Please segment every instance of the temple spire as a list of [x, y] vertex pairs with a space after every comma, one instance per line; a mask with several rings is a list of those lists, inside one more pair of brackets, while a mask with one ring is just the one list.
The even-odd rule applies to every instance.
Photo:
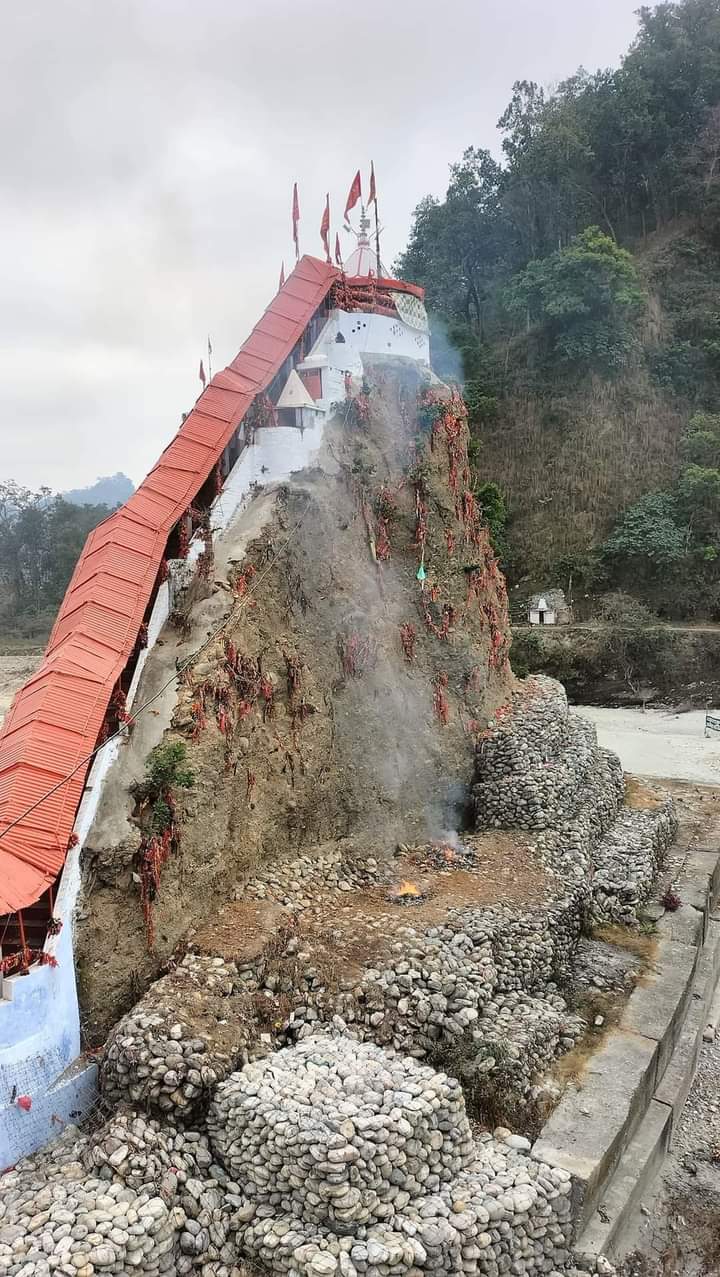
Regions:
[[361, 204], [361, 212], [359, 224], [359, 230], [355, 232], [357, 240], [356, 248], [345, 262], [344, 267], [346, 274], [353, 276], [373, 276], [377, 277], [384, 274], [382, 266], [378, 261], [377, 253], [371, 244], [369, 233], [371, 226], [371, 220], [364, 204]]

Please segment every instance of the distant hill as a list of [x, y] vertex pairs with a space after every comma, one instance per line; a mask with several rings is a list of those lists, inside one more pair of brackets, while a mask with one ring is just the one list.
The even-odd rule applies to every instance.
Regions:
[[67, 502], [79, 505], [105, 505], [111, 508], [123, 503], [134, 493], [134, 486], [130, 479], [121, 471], [111, 476], [101, 477], [93, 484], [86, 487], [66, 491], [61, 494]]

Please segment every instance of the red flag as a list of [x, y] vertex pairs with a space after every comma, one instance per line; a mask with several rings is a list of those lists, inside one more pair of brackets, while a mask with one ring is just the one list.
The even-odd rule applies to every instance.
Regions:
[[336, 231], [335, 252], [335, 260], [337, 265], [342, 269], [343, 263], [340, 244], [339, 235]]
[[205, 388], [206, 382], [206, 377], [202, 359], [201, 358], [199, 369], [199, 378]]
[[281, 268], [279, 280], [279, 291], [283, 287], [285, 283], [284, 259], [281, 264]]
[[370, 187], [370, 191], [368, 200], [368, 204], [375, 202], [377, 206], [376, 184], [375, 182], [374, 165], [371, 160]]
[[294, 183], [293, 192], [292, 212], [293, 230], [293, 238], [295, 246], [296, 257], [299, 261], [299, 245], [298, 228], [300, 217], [297, 183]]
[[348, 219], [348, 215], [357, 202], [361, 199], [361, 179], [359, 169], [352, 182], [346, 203], [344, 217], [346, 222]]
[[329, 192], [326, 196], [326, 203], [321, 222], [320, 231], [321, 237], [325, 250], [327, 263], [331, 263], [329, 244], [330, 214], [329, 203]]

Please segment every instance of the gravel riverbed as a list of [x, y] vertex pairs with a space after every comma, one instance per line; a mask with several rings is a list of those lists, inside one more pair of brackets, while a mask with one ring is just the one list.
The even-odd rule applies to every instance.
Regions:
[[599, 746], [617, 752], [625, 771], [644, 776], [720, 785], [720, 735], [709, 740], [704, 737], [705, 711], [679, 713], [673, 710], [592, 707], [580, 706], [573, 710], [596, 726]]

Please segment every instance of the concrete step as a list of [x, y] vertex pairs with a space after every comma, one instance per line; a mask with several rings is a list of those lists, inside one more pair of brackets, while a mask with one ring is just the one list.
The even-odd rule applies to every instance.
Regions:
[[611, 1032], [589, 1062], [580, 1082], [568, 1088], [533, 1148], [534, 1157], [566, 1170], [572, 1175], [574, 1212], [580, 1229], [588, 1223], [613, 1173], [645, 1115], [679, 1037], [690, 998], [698, 959], [696, 946], [660, 938], [651, 969], [631, 995], [618, 1028]]
[[630, 1217], [642, 1202], [647, 1186], [656, 1173], [670, 1144], [672, 1125], [672, 1109], [652, 1099], [634, 1137], [625, 1150], [610, 1181], [604, 1189], [601, 1206], [593, 1212], [575, 1248], [578, 1263], [594, 1271], [597, 1257], [602, 1254], [609, 1258], [614, 1254], [622, 1231]]
[[658, 942], [652, 966], [631, 995], [618, 1028], [609, 1034], [601, 1048], [592, 1056], [580, 1081], [567, 1089], [532, 1150], [534, 1157], [569, 1171], [573, 1181], [573, 1206], [579, 1234], [578, 1254], [587, 1258], [619, 1247], [626, 1221], [631, 1217], [661, 1163], [691, 1084], [720, 964], [720, 924], [711, 920], [720, 889], [720, 855], [704, 849], [689, 852], [676, 888], [684, 904], [677, 911], [664, 914], [657, 924]]
[[585, 1074], [576, 1085], [568, 1087], [532, 1149], [533, 1158], [570, 1172], [572, 1178], [573, 1215], [580, 1230], [587, 1224], [626, 1147], [648, 1108], [656, 1083], [658, 1045], [656, 1041], [620, 1029], [611, 1033], [589, 1062]]
[[632, 1229], [632, 1222], [640, 1204], [652, 1191], [653, 1182], [662, 1164], [692, 1084], [703, 1035], [710, 1011], [720, 970], [720, 922], [709, 921], [703, 949], [695, 968], [695, 975], [686, 1014], [672, 1052], [660, 1077], [646, 1111], [611, 1175], [604, 1184], [592, 1214], [587, 1217], [576, 1247], [579, 1263], [591, 1267], [599, 1254], [620, 1259], [624, 1253], [624, 1241]]

